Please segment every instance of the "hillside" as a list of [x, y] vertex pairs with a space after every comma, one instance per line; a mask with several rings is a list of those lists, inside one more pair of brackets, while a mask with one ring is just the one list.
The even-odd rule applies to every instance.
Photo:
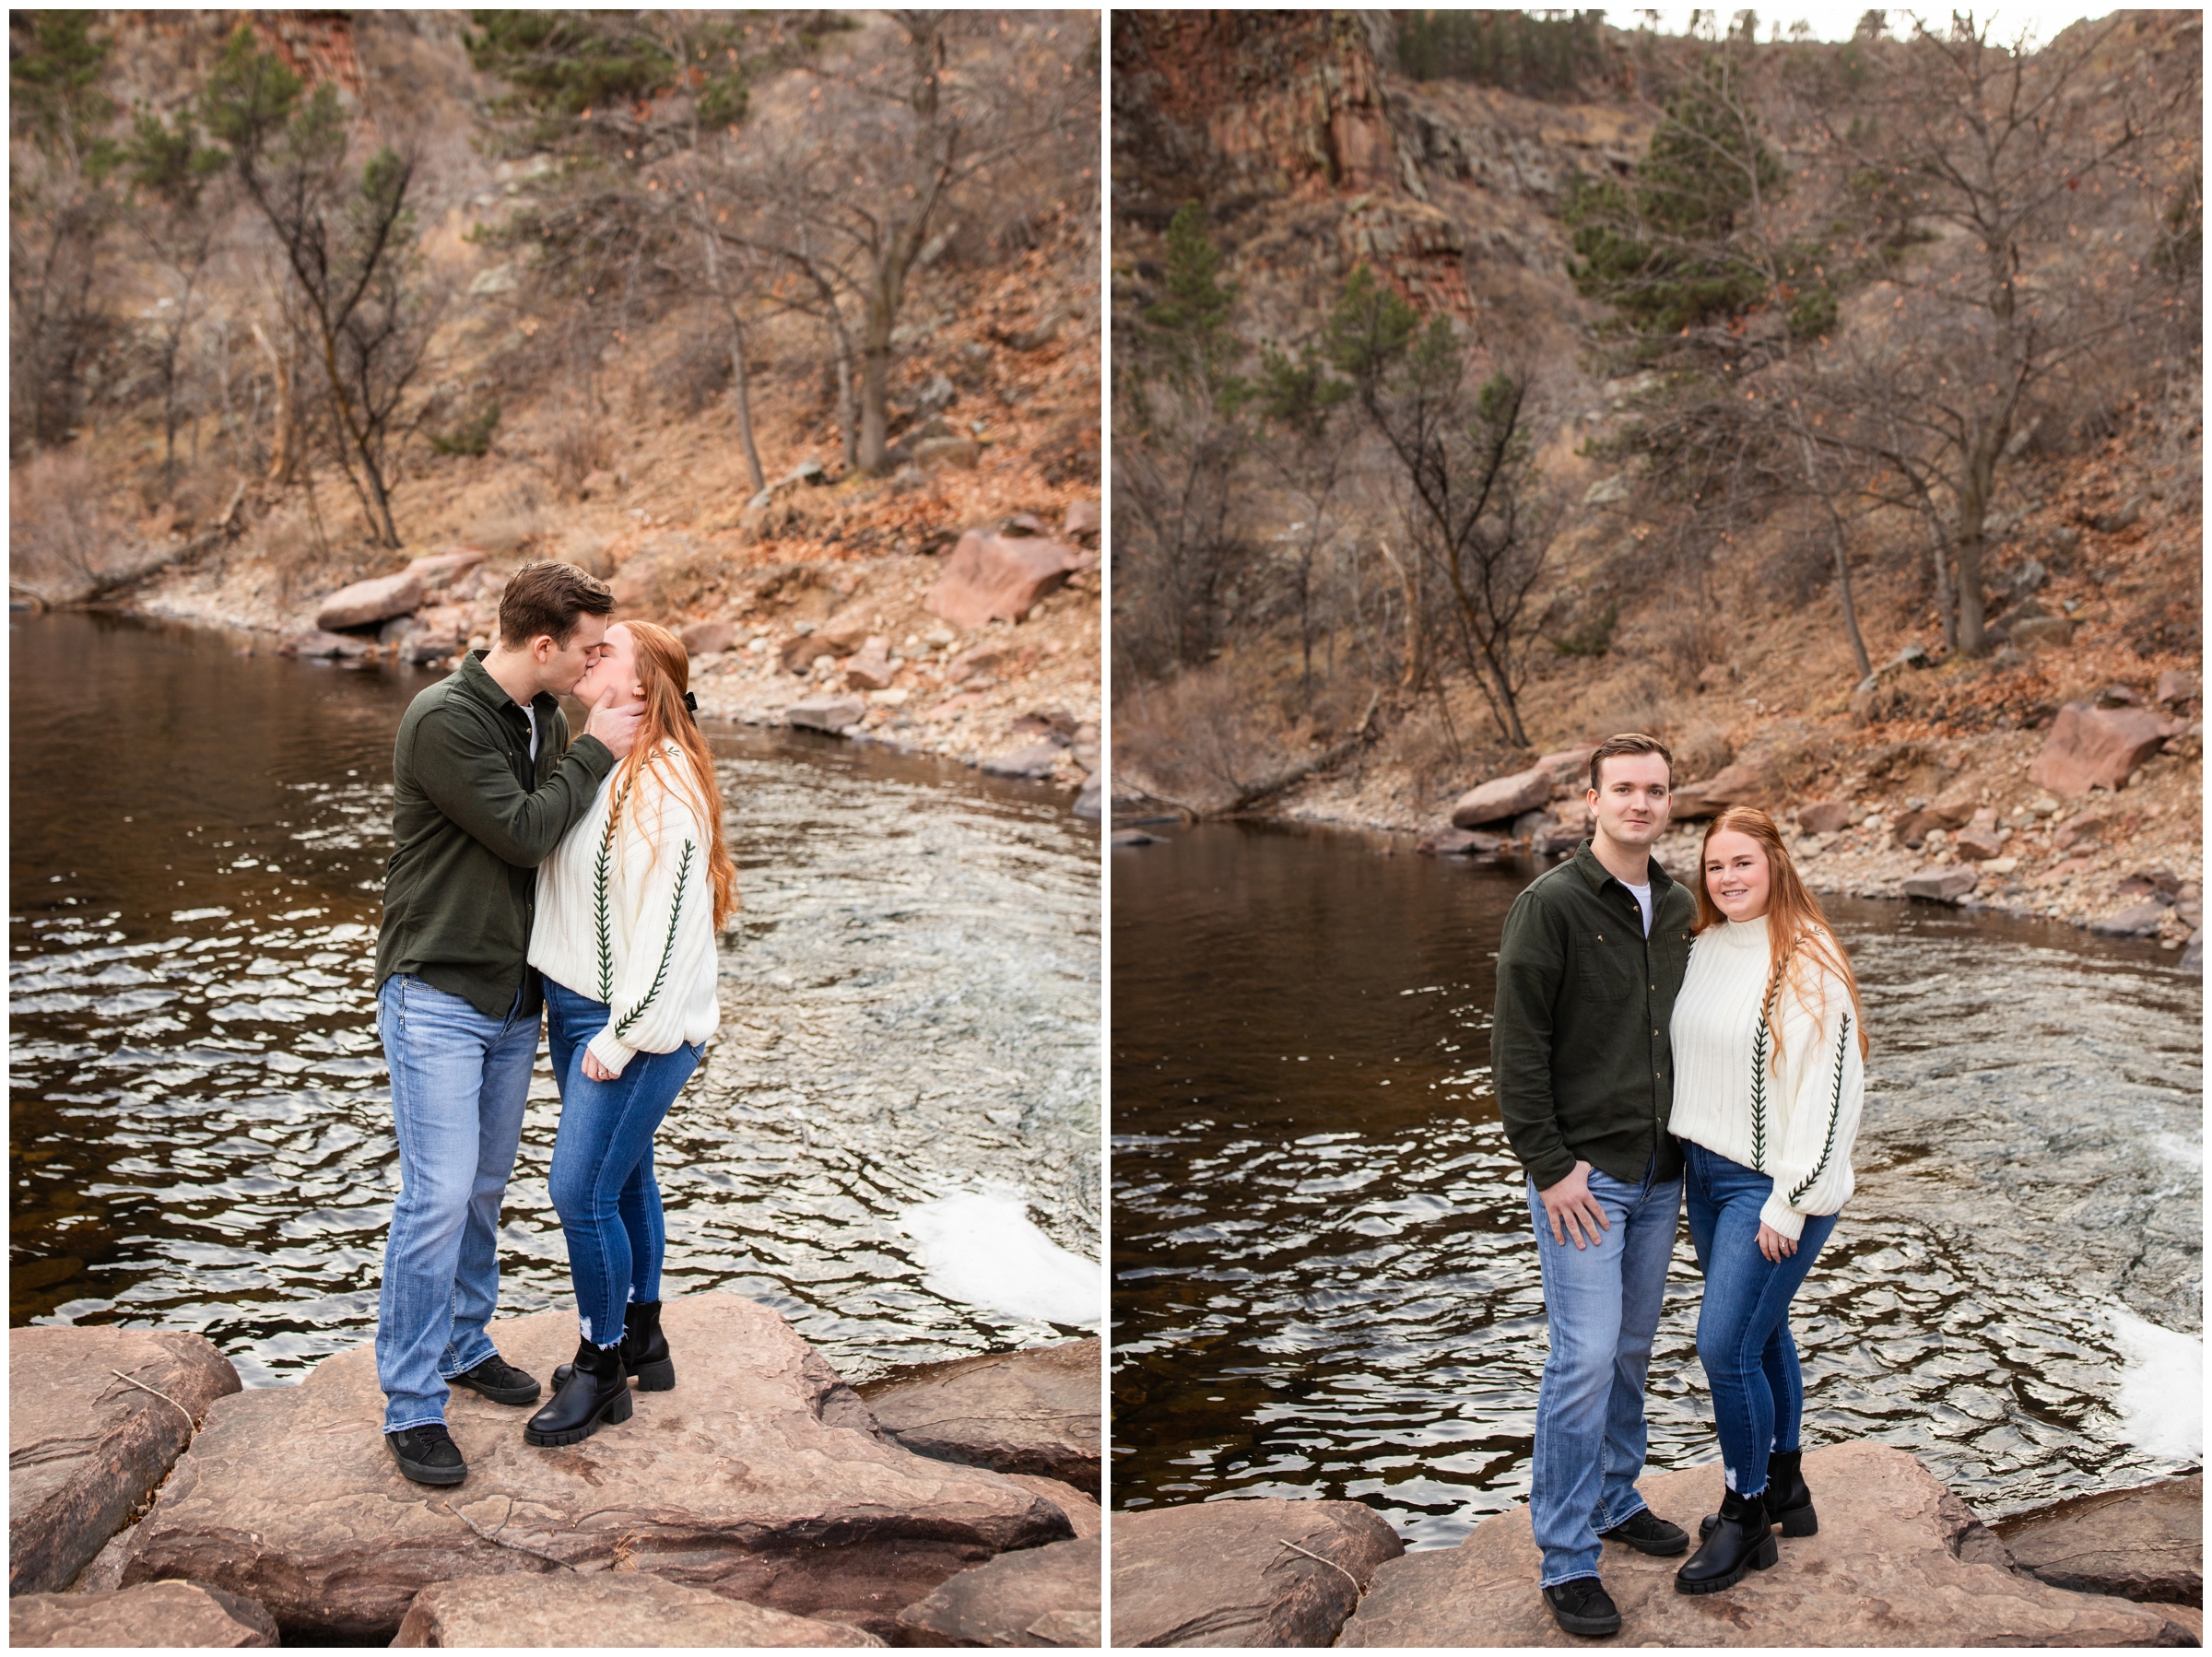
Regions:
[[[1872, 468], [1845, 476], [1850, 451], [1793, 413], [1727, 415], [1727, 401], [1813, 408], [1816, 392], [1930, 358], [1906, 309], [1954, 266], [1955, 232], [1905, 217], [1845, 281], [1835, 249], [1863, 194], [1837, 135], [1869, 126], [1882, 65], [1905, 63], [1905, 42], [1674, 41], [1606, 30], [1547, 87], [1446, 75], [1418, 80], [1396, 66], [1414, 14], [1181, 14], [1115, 21], [1112, 304], [1117, 361], [1147, 368], [1141, 419], [1129, 382], [1116, 385], [1115, 785], [1120, 814], [1238, 809], [1422, 833], [1436, 844], [1464, 791], [1621, 729], [1648, 729], [1674, 746], [1681, 784], [1712, 781], [1783, 816], [1807, 801], [1848, 805], [1853, 827], [1799, 840], [1823, 887], [1893, 897], [1915, 870], [1971, 872], [1968, 901], [2083, 921], [2157, 895], [2162, 912], [2135, 923], [2178, 947], [2197, 924], [2201, 771], [2201, 306], [2153, 345], [2149, 323], [2016, 419], [1980, 523], [1938, 486], [1925, 513], [1900, 509]], [[1542, 558], [1518, 626], [1517, 743], [1407, 492], [1349, 377], [1326, 444], [1302, 448], [1295, 421], [1252, 418], [1252, 445], [1200, 482], [1218, 491], [1205, 535], [1160, 514], [1123, 457], [1200, 401], [1178, 394], [1175, 329], [1213, 283], [1238, 373], [1273, 397], [1266, 351], [1327, 372], [1347, 284], [1362, 264], [1426, 323], [1445, 317], [1471, 375], [1512, 374], [1524, 392], [1523, 541]], [[1645, 335], [1623, 327], [1639, 290], [1592, 294], [1588, 201], [1643, 187], [1709, 65], [1725, 54], [1774, 159], [1776, 246], [1828, 236], [1829, 318], [1785, 331], [1772, 295]], [[2116, 122], [2115, 87], [2188, 74], [2198, 49], [2195, 15], [2141, 13], [2089, 24], [2045, 50], [2053, 62], [2091, 39], [2077, 98], [2091, 124]], [[2057, 792], [2027, 775], [2067, 703], [2153, 710], [2161, 723], [2114, 787]], [[2199, 151], [2193, 127], [2130, 174], [2129, 237], [2187, 195]], [[1524, 852], [1579, 829], [1579, 800], [1559, 786], [1549, 820], [1488, 824], [1476, 854]], [[1212, 619], [1207, 637], [1148, 632], [1145, 602], [1179, 568]], [[1968, 645], [1955, 558], [1978, 550], [1985, 638]], [[2062, 243], [2044, 252], [2043, 276], [2102, 281], [2104, 267]], [[1870, 671], [1855, 662], [1835, 571], [1840, 535]], [[1956, 839], [1986, 806], [2004, 854], [1969, 858]], [[1191, 233], [1174, 216], [1195, 201], [1218, 268], [1195, 277]], [[1822, 488], [1782, 476], [1811, 436]], [[1673, 868], [1694, 860], [1696, 824], [1662, 849]], [[1229, 450], [1219, 397], [1204, 416]]]
[[[529, 558], [570, 558], [616, 582], [622, 610], [682, 627], [722, 621], [696, 655], [703, 708], [728, 717], [776, 721], [792, 701], [844, 687], [844, 664], [874, 635], [888, 642], [860, 729], [883, 741], [979, 761], [1030, 743], [1040, 720], [1057, 734], [1053, 775], [1070, 786], [1094, 767], [1100, 677], [1098, 578], [1084, 570], [1100, 473], [1096, 194], [1079, 134], [1097, 121], [1088, 18], [1041, 16], [962, 32], [947, 48], [964, 75], [1059, 69], [1066, 88], [1043, 116], [1065, 140], [1038, 146], [1019, 188], [980, 175], [951, 182], [910, 272], [886, 355], [887, 460], [858, 465], [850, 437], [865, 421], [858, 289], [837, 293], [838, 315], [771, 257], [726, 241], [710, 266], [654, 194], [697, 180], [759, 247], [769, 209], [733, 169], [750, 150], [712, 151], [682, 127], [684, 79], [638, 94], [636, 152], [586, 151], [575, 136], [504, 114], [513, 84], [473, 63], [463, 13], [255, 14], [255, 44], [316, 88], [337, 90], [351, 169], [388, 143], [410, 158], [423, 360], [400, 396], [387, 466], [398, 546], [378, 545], [377, 521], [336, 462], [328, 417], [283, 414], [322, 394], [313, 352], [294, 352], [302, 310], [268, 226], [219, 169], [200, 213], [213, 243], [182, 331], [177, 461], [165, 465], [159, 355], [180, 284], [137, 224], [144, 206], [113, 184], [93, 284], [101, 316], [80, 371], [82, 415], [66, 441], [22, 445], [12, 467], [17, 602], [94, 603], [256, 630], [273, 646], [309, 629], [332, 590], [455, 547], [484, 552], [482, 569], [408, 621], [359, 629], [347, 653], [425, 653], [487, 636], [504, 573]], [[763, 15], [730, 146], [803, 141], [842, 66], [897, 57], [899, 27], [878, 13]], [[186, 114], [222, 60], [237, 13], [101, 13], [91, 34], [110, 46], [98, 82], [116, 106]], [[960, 535], [1018, 519], [1072, 545], [1074, 573], [1023, 619], [955, 627], [924, 607]], [[575, 252], [532, 232], [582, 201], [641, 229], [594, 251], [601, 276], [578, 278]], [[740, 314], [750, 427], [769, 499], [758, 501], [733, 394], [732, 307]], [[794, 652], [811, 634], [832, 648]]]

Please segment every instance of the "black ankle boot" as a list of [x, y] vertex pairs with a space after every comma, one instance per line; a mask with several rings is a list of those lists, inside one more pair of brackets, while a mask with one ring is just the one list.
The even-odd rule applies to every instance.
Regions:
[[661, 1301], [631, 1301], [625, 1308], [625, 1330], [620, 1345], [623, 1368], [637, 1378], [640, 1391], [652, 1392], [673, 1390], [675, 1383], [675, 1371], [667, 1343], [660, 1326]]
[[[1784, 1538], [1806, 1537], [1818, 1534], [1818, 1522], [1810, 1491], [1801, 1475], [1802, 1450], [1771, 1454], [1764, 1500], [1771, 1522], [1779, 1522]], [[1700, 1538], [1710, 1536], [1719, 1519], [1717, 1514], [1705, 1516], [1700, 1522]]]
[[[629, 1303], [625, 1307], [625, 1329], [619, 1346], [624, 1373], [638, 1377], [640, 1391], [664, 1391], [675, 1388], [675, 1372], [667, 1344], [660, 1326], [661, 1301]], [[557, 1388], [567, 1379], [572, 1366], [566, 1364], [556, 1367], [552, 1384]]]
[[525, 1441], [533, 1446], [550, 1447], [578, 1442], [594, 1433], [602, 1423], [618, 1424], [631, 1417], [632, 1404], [618, 1346], [600, 1348], [583, 1340], [567, 1375], [559, 1381], [551, 1402], [531, 1417], [524, 1429]]
[[1748, 1569], [1767, 1569], [1777, 1563], [1779, 1553], [1761, 1494], [1745, 1497], [1731, 1491], [1725, 1495], [1717, 1523], [1692, 1557], [1676, 1573], [1677, 1591], [1692, 1595], [1718, 1592], [1738, 1583]]

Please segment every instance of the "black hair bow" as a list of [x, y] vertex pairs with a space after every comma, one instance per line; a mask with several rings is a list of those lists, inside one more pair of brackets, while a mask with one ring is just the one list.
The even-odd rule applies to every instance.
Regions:
[[696, 716], [698, 710], [698, 704], [695, 693], [687, 690], [684, 694], [684, 702], [687, 708], [693, 715], [696, 723]]

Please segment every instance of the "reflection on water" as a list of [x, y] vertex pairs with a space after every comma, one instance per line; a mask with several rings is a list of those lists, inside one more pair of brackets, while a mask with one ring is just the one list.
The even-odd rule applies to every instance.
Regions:
[[[11, 1320], [118, 1322], [200, 1330], [229, 1353], [250, 1385], [293, 1380], [316, 1358], [372, 1333], [382, 1243], [398, 1174], [373, 1008], [373, 946], [389, 833], [391, 743], [400, 712], [431, 676], [336, 668], [232, 654], [233, 642], [206, 633], [55, 616], [11, 621]], [[985, 1183], [1019, 1190], [1055, 1243], [1098, 1255], [1098, 838], [1054, 797], [937, 763], [854, 751], [824, 738], [714, 731], [745, 908], [738, 942], [722, 951], [723, 1030], [655, 1145], [668, 1221], [669, 1292], [731, 1287], [772, 1304], [855, 1380], [895, 1364], [1053, 1338], [1053, 1325], [959, 1304], [934, 1291], [898, 1216], [912, 1205]], [[503, 1221], [504, 1305], [513, 1310], [571, 1303], [563, 1242], [545, 1190], [559, 1100], [542, 1056]]]
[[[1522, 1183], [1488, 1087], [1495, 946], [1507, 908], [1530, 874], [1387, 853], [1391, 841], [1349, 834], [1211, 826], [1115, 856], [1113, 1028], [1114, 1497], [1122, 1508], [1233, 1494], [1359, 1498], [1386, 1515], [1414, 1546], [1455, 1544], [1479, 1518], [1524, 1500], [1546, 1334]], [[2070, 929], [1847, 899], [1830, 906], [1859, 968], [1875, 1045], [1855, 1196], [1793, 1311], [1808, 1384], [1807, 1441], [1867, 1436], [1912, 1450], [1990, 1516], [2076, 1490], [2136, 1482], [2176, 1464], [2123, 1443], [2116, 1399], [2124, 1361], [2108, 1310], [2118, 1304], [2171, 1329], [2200, 1328], [2200, 988], [2152, 946], [2092, 940]], [[1652, 1465], [1669, 1468], [1715, 1459], [1708, 1394], [1693, 1346], [1698, 1278], [1684, 1228], [1651, 1373]]]

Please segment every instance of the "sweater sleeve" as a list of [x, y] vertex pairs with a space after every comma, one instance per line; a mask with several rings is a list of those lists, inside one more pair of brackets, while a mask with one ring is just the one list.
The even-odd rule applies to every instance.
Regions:
[[689, 799], [679, 791], [655, 786], [641, 807], [634, 807], [620, 837], [623, 872], [614, 899], [634, 911], [626, 956], [611, 974], [608, 1023], [588, 1044], [588, 1052], [618, 1076], [635, 1052], [672, 1052], [681, 1042], [689, 990], [712, 958], [712, 887], [706, 865], [710, 840]]
[[1762, 1222], [1793, 1240], [1801, 1235], [1806, 1216], [1838, 1213], [1853, 1190], [1851, 1155], [1863, 1108], [1865, 1080], [1857, 1020], [1848, 988], [1838, 975], [1822, 971], [1818, 984], [1824, 1000], [1818, 1021], [1791, 991], [1783, 993], [1784, 1068], [1780, 1090], [1784, 1112], [1772, 1160], [1773, 1190], [1759, 1214]]
[[1492, 1074], [1502, 1119], [1512, 1148], [1541, 1191], [1571, 1174], [1577, 1158], [1567, 1146], [1558, 1122], [1552, 1087], [1554, 1009], [1565, 967], [1564, 921], [1533, 890], [1524, 890], [1515, 901], [1504, 925], [1498, 958], [1497, 1002], [1491, 1034]]
[[[411, 770], [422, 792], [441, 812], [509, 864], [532, 869], [544, 861], [571, 826], [588, 811], [600, 784], [615, 765], [614, 757], [597, 738], [586, 735], [569, 746], [552, 776], [535, 792], [523, 788], [500, 748], [496, 732], [487, 730], [483, 716], [449, 706], [432, 711], [416, 729]], [[558, 732], [541, 734], [541, 740], [556, 739]]]

